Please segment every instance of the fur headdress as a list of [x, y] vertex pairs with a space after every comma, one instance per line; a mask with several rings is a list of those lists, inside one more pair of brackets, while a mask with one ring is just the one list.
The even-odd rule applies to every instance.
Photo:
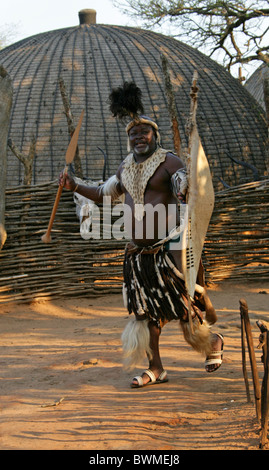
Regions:
[[131, 128], [139, 124], [147, 124], [152, 126], [156, 133], [157, 139], [158, 144], [160, 144], [160, 137], [159, 133], [158, 126], [150, 117], [144, 115], [144, 109], [142, 101], [142, 92], [140, 88], [133, 82], [124, 82], [123, 86], [113, 89], [109, 96], [110, 106], [110, 110], [113, 116], [123, 120], [128, 117], [132, 120], [127, 124], [126, 129], [126, 133], [128, 134]]

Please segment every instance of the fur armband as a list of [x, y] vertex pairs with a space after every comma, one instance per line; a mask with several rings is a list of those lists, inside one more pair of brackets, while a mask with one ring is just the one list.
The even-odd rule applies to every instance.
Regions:
[[186, 193], [188, 188], [188, 184], [187, 179], [186, 170], [181, 168], [174, 173], [171, 178], [172, 189], [175, 196], [178, 198], [178, 194], [179, 192], [183, 194], [184, 196]]
[[117, 199], [120, 195], [119, 188], [118, 190], [118, 185], [120, 181], [117, 177], [118, 176], [114, 175], [108, 179], [105, 183], [101, 185], [100, 189], [101, 189], [104, 196], [111, 196], [112, 200], [113, 200]]

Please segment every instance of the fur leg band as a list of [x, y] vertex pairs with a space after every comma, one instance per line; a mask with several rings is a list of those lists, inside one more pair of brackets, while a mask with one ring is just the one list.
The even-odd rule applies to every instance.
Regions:
[[150, 345], [150, 334], [148, 326], [148, 320], [138, 320], [134, 317], [132, 317], [127, 324], [122, 334], [122, 343], [124, 359], [124, 364], [126, 368], [130, 369], [134, 368], [137, 364], [147, 356], [150, 361], [152, 356]]
[[207, 356], [211, 353], [212, 349], [212, 334], [209, 326], [207, 322], [205, 321], [201, 324], [197, 317], [192, 320], [192, 325], [188, 322], [184, 322], [180, 321], [180, 323], [183, 333], [185, 339], [187, 343], [191, 345], [194, 350]]

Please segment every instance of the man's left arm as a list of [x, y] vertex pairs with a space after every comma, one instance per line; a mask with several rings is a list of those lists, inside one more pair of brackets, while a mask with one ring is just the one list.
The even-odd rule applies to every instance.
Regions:
[[168, 170], [170, 175], [171, 181], [171, 188], [176, 198], [181, 202], [185, 202], [186, 195], [187, 191], [187, 184], [186, 167], [183, 161], [175, 154], [169, 153], [167, 156]]

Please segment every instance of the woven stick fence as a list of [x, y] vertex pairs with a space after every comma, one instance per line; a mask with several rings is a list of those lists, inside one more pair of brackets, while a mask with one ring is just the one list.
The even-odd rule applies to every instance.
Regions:
[[[80, 234], [80, 228], [72, 193], [63, 192], [53, 227], [51, 244], [41, 243], [41, 236], [46, 230], [57, 191], [57, 182], [52, 182], [42, 185], [22, 186], [6, 189], [6, 227], [8, 238], [1, 252], [0, 279], [0, 303], [14, 301], [25, 302], [63, 296], [94, 296], [121, 292], [122, 284], [122, 265], [126, 240], [104, 239], [83, 239]], [[251, 183], [217, 193], [215, 206], [204, 249], [203, 258], [207, 282], [220, 282], [225, 279], [245, 280], [250, 279], [269, 280], [269, 256], [268, 252], [269, 232], [268, 218], [269, 214], [269, 180], [260, 182]]]
[[264, 281], [269, 280], [269, 179], [245, 184], [217, 193], [214, 211], [211, 219], [203, 254], [207, 281], [217, 283], [227, 279], [239, 281], [254, 280]]
[[123, 251], [126, 241], [108, 240], [84, 240], [80, 234], [80, 228], [72, 193], [63, 191], [54, 223], [52, 233], [52, 241], [49, 245], [42, 243], [41, 236], [46, 230], [57, 191], [57, 183], [47, 183], [43, 185], [18, 187], [7, 190], [6, 195], [6, 223], [8, 238], [1, 252], [0, 295], [0, 301], [28, 301], [39, 298], [45, 299], [54, 296], [65, 296], [100, 295], [106, 293], [120, 292], [121, 287]]

